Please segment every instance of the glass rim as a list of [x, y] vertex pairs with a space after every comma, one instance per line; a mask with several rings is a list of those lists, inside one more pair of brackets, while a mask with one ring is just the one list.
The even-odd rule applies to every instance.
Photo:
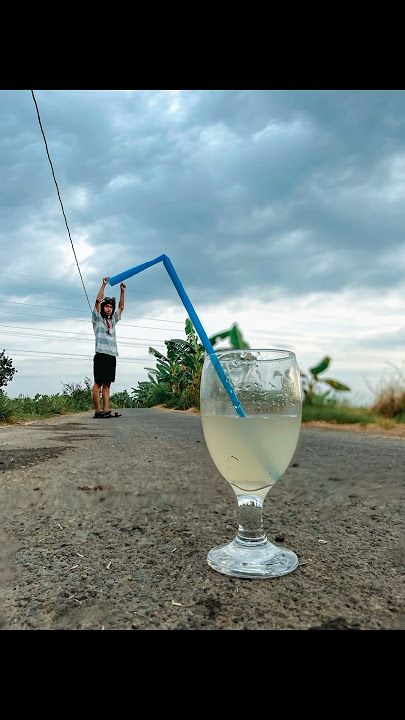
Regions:
[[255, 358], [255, 360], [284, 360], [288, 358], [292, 357], [296, 359], [296, 354], [293, 350], [282, 348], [232, 348], [228, 349], [224, 348], [222, 349], [214, 350], [211, 352], [206, 352], [206, 357], [218, 356], [218, 358], [222, 355], [230, 355], [243, 352], [250, 353], [248, 352], [256, 353], [254, 352], [263, 353], [275, 353], [284, 354], [284, 357], [260, 358]]

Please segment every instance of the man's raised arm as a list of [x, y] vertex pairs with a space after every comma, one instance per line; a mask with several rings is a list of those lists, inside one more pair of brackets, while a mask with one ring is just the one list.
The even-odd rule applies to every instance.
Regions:
[[104, 277], [102, 281], [102, 284], [97, 295], [95, 303], [95, 308], [99, 313], [100, 309], [101, 301], [102, 300], [104, 295], [105, 287], [108, 283], [109, 277]]

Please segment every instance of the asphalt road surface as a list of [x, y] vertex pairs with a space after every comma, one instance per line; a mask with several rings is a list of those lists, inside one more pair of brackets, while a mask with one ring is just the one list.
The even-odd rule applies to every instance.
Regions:
[[227, 577], [211, 569], [205, 560], [211, 547], [232, 540], [236, 533], [237, 509], [235, 494], [216, 469], [206, 448], [199, 415], [154, 409], [123, 409], [121, 418], [94, 420], [91, 412], [0, 428], [0, 580], [1, 586], [0, 629], [9, 630], [404, 630], [404, 537], [405, 439], [303, 427], [297, 451], [287, 471], [266, 497], [263, 523], [270, 541], [295, 551], [299, 558], [299, 568], [284, 577], [264, 580]]

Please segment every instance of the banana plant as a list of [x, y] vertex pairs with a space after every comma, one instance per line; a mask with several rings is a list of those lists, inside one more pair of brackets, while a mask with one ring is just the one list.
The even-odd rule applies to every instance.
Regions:
[[[187, 318], [185, 324], [186, 339], [173, 339], [165, 341], [167, 351], [166, 355], [149, 346], [149, 353], [155, 357], [157, 362], [155, 368], [145, 368], [148, 372], [149, 382], [138, 383], [138, 391], [133, 388], [133, 398], [140, 406], [143, 401], [147, 401], [150, 392], [151, 396], [159, 387], [176, 395], [180, 395], [184, 389], [199, 388], [205, 354], [205, 349], [199, 338], [191, 320]], [[209, 339], [213, 347], [220, 340], [228, 338], [233, 349], [250, 347], [244, 340], [238, 326], [235, 322], [229, 330], [214, 335]]]
[[168, 348], [176, 356], [187, 379], [187, 384], [194, 384], [200, 382], [205, 350], [197, 335], [191, 320], [187, 317], [185, 325], [186, 340], [180, 339], [173, 339], [165, 343]]
[[217, 343], [218, 340], [229, 338], [230, 344], [233, 349], [246, 349], [250, 347], [244, 340], [241, 332], [237, 324], [235, 322], [228, 331], [224, 331], [215, 335], [210, 338], [210, 341], [213, 346]]
[[325, 356], [318, 364], [309, 369], [310, 375], [300, 372], [301, 376], [303, 379], [302, 386], [305, 396], [304, 402], [309, 405], [313, 404], [315, 398], [322, 400], [323, 402], [330, 393], [330, 389], [323, 393], [315, 393], [319, 383], [324, 383], [332, 388], [336, 391], [341, 392], [349, 391], [352, 389], [344, 384], [336, 380], [329, 378], [319, 378], [319, 375], [325, 371], [329, 367], [331, 360], [330, 356]]
[[147, 406], [149, 401], [152, 397], [155, 389], [158, 384], [155, 378], [148, 372], [149, 381], [139, 381], [137, 388], [132, 388], [132, 399], [136, 404], [137, 407], [143, 407]]
[[[175, 339], [164, 341], [168, 349], [166, 361], [169, 362], [177, 363], [179, 375], [181, 379], [181, 389], [188, 385], [199, 385], [201, 377], [205, 353], [205, 349], [198, 336], [191, 320], [187, 318], [185, 324], [185, 331], [187, 339]], [[229, 330], [216, 334], [209, 338], [213, 347], [219, 340], [229, 338], [230, 343], [232, 348], [236, 349], [241, 348], [249, 348], [249, 345], [244, 341], [236, 322]], [[161, 361], [164, 356], [151, 348], [148, 351], [156, 357], [160, 356]], [[185, 374], [182, 377], [181, 372]]]
[[156, 381], [166, 387], [170, 388], [173, 394], [177, 394], [181, 391], [182, 371], [181, 366], [176, 355], [174, 348], [170, 347], [167, 342], [165, 343], [168, 348], [167, 356], [165, 356], [157, 350], [151, 347], [149, 349], [149, 353], [153, 355], [157, 359], [156, 368], [144, 368], [149, 371], [148, 378], [151, 374], [156, 376]]

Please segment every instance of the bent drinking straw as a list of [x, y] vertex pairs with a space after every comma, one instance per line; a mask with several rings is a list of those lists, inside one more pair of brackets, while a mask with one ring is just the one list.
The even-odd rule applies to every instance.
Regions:
[[141, 264], [109, 278], [109, 284], [113, 286], [157, 263], [162, 261], [181, 299], [206, 351], [210, 356], [215, 369], [232, 402], [235, 409], [239, 416], [244, 417], [246, 416], [231, 384], [226, 376], [212, 345], [193, 307], [168, 256], [163, 254], [152, 260]]

